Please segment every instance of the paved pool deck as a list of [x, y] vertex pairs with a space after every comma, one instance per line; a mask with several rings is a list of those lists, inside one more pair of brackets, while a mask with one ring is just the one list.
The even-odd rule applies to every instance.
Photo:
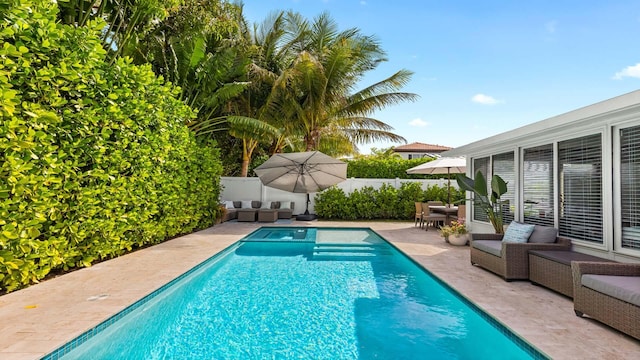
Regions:
[[[51, 352], [240, 239], [264, 224], [228, 222], [196, 233], [185, 236], [83, 269], [66, 274], [0, 297], [0, 360], [38, 359]], [[430, 271], [536, 347], [554, 359], [640, 359], [640, 342], [633, 339], [593, 320], [575, 316], [571, 299], [525, 281], [506, 282], [497, 276], [470, 264], [468, 246], [457, 247], [445, 243], [435, 230], [425, 231], [414, 226], [412, 222], [329, 222], [323, 221], [303, 222], [293, 221], [291, 226], [370, 227]]]

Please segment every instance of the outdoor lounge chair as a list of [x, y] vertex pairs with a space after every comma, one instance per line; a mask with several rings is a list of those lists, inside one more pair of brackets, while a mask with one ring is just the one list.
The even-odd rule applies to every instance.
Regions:
[[540, 234], [548, 233], [552, 234], [553, 238], [543, 240], [549, 242], [525, 242], [521, 243], [509, 242], [502, 242], [504, 234], [490, 234], [472, 233], [471, 236], [470, 252], [471, 264], [479, 266], [500, 276], [507, 281], [519, 279], [529, 279], [529, 261], [528, 250], [570, 250], [571, 246], [571, 241], [567, 238], [556, 236], [557, 232], [552, 232], [546, 231], [552, 228], [537, 225], [530, 238], [541, 238], [536, 233], [537, 230]]
[[640, 340], [640, 264], [605, 262], [575, 262], [571, 262], [574, 290], [574, 310], [577, 316], [587, 315], [592, 318]]

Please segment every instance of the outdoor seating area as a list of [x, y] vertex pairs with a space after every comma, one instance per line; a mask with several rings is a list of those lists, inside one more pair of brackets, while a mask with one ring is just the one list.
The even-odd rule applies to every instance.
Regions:
[[[629, 264], [617, 262], [591, 255], [572, 251], [569, 238], [558, 236], [555, 228], [535, 225], [532, 232], [517, 232], [520, 237], [525, 237], [522, 243], [510, 238], [514, 232], [503, 234], [471, 234], [470, 259], [472, 265], [476, 265], [500, 276], [506, 281], [519, 280], [529, 280], [532, 284], [542, 286], [567, 297], [573, 299], [575, 314], [580, 317], [585, 315], [640, 340], [640, 264]], [[509, 227], [517, 228], [523, 224], [512, 222]]]
[[441, 201], [429, 201], [427, 202], [415, 202], [415, 206], [416, 210], [415, 215], [415, 226], [419, 226], [427, 231], [428, 231], [430, 227], [437, 229], [441, 226], [450, 224], [454, 220], [459, 221], [461, 218], [464, 223], [465, 206], [444, 205]]
[[233, 201], [229, 200], [223, 202], [226, 212], [223, 222], [229, 221], [234, 219], [240, 222], [275, 222], [279, 219], [291, 219], [293, 214], [295, 203], [287, 201], [264, 201], [266, 202], [245, 200], [243, 201]]

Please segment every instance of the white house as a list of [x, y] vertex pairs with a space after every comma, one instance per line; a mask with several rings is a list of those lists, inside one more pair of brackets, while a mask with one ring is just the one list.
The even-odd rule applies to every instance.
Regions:
[[[575, 250], [624, 262], [640, 262], [640, 94], [639, 90], [456, 148], [441, 154], [445, 156], [467, 156], [467, 175], [471, 177], [479, 170], [489, 179], [494, 173], [508, 181], [508, 191], [504, 198], [510, 201], [503, 209], [507, 223], [515, 219], [524, 223], [550, 225], [559, 229], [560, 235], [571, 238]], [[474, 232], [493, 231], [483, 214], [468, 206], [467, 223]]]

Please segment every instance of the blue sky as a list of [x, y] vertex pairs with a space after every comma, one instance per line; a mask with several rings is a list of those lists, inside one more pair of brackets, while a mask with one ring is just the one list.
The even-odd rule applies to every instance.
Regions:
[[[419, 94], [420, 101], [393, 106], [377, 113], [373, 116], [394, 127], [394, 132], [406, 138], [408, 142], [421, 142], [455, 147], [636, 90], [640, 87], [640, 0], [595, 0], [505, 0], [501, 1], [431, 0], [244, 0], [244, 13], [250, 22], [260, 22], [274, 10], [293, 10], [310, 19], [327, 10], [342, 29], [357, 27], [363, 34], [376, 36], [390, 59], [364, 78], [362, 87], [383, 79], [403, 68], [415, 72], [411, 83], [403, 90]], [[371, 147], [383, 148], [394, 145], [387, 143], [360, 145], [361, 153], [368, 153]]]

